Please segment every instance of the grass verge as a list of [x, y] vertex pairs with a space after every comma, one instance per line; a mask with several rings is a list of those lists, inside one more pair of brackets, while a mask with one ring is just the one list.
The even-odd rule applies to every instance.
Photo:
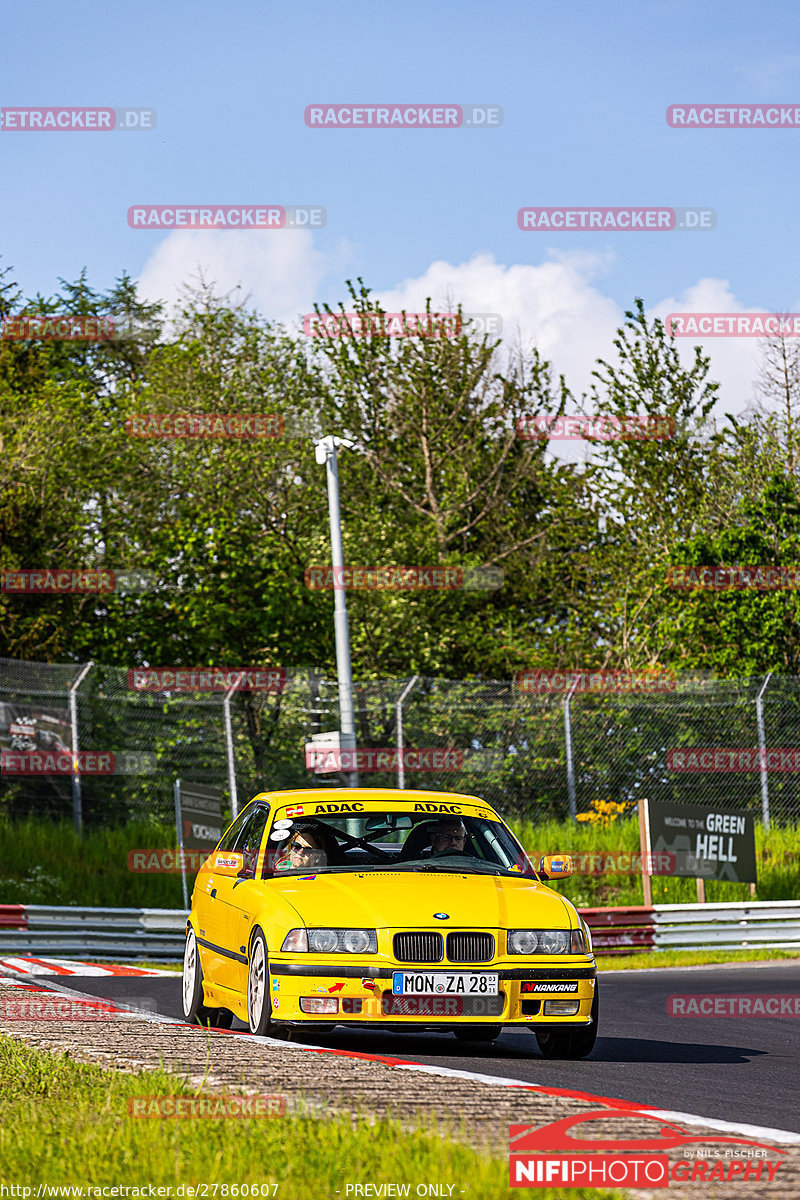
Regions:
[[596, 961], [599, 972], [634, 968], [639, 969], [653, 969], [684, 966], [699, 966], [718, 963], [735, 964], [740, 962], [769, 961], [780, 959], [800, 959], [800, 949], [796, 951], [772, 950], [737, 951], [733, 950], [723, 950], [694, 952], [681, 950], [614, 956], [599, 956]]
[[[199, 1094], [165, 1071], [129, 1074], [76, 1063], [67, 1056], [38, 1051], [0, 1034], [0, 1182], [32, 1186], [145, 1186], [171, 1186], [173, 1198], [179, 1185], [229, 1185], [227, 1196], [242, 1195], [241, 1185], [278, 1185], [258, 1193], [284, 1200], [313, 1200], [345, 1193], [347, 1183], [387, 1182], [408, 1183], [413, 1196], [417, 1183], [454, 1183], [453, 1197], [464, 1193], [468, 1200], [490, 1200], [513, 1191], [508, 1187], [508, 1161], [504, 1154], [489, 1157], [453, 1140], [453, 1132], [434, 1125], [412, 1131], [396, 1120], [370, 1120], [366, 1117], [286, 1117], [270, 1119], [138, 1119], [128, 1115], [127, 1100], [143, 1096], [190, 1096]], [[588, 1190], [569, 1190], [574, 1200], [610, 1200], [620, 1194]], [[536, 1189], [541, 1200], [553, 1200], [564, 1193], [550, 1189]]]

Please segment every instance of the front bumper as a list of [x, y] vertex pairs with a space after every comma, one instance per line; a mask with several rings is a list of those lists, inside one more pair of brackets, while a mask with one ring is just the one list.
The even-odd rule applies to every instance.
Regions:
[[[499, 995], [495, 997], [442, 995], [406, 997], [392, 995], [392, 977], [395, 971], [419, 970], [406, 964], [342, 963], [299, 963], [295, 960], [270, 959], [270, 998], [273, 1021], [295, 1025], [336, 1024], [399, 1026], [422, 1023], [429, 1026], [476, 1025], [501, 1025], [586, 1027], [590, 1022], [596, 983], [596, 971], [593, 959], [582, 955], [569, 966], [561, 955], [556, 966], [544, 960], [523, 967], [508, 961], [470, 967], [438, 964], [435, 969], [459, 973], [468, 971], [498, 974]], [[545, 1010], [546, 1001], [577, 1001], [578, 1011], [553, 1016]], [[310, 1001], [325, 1001], [326, 1012], [312, 1013], [304, 1010]]]

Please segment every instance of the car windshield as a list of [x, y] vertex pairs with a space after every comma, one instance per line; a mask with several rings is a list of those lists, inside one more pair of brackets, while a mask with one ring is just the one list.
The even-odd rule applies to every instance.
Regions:
[[501, 822], [465, 814], [432, 816], [428, 814], [389, 811], [364, 813], [355, 816], [287, 817], [282, 810], [270, 831], [264, 863], [264, 877], [277, 877], [287, 873], [304, 875], [321, 872], [379, 872], [383, 871], [510, 875], [538, 878], [527, 855]]

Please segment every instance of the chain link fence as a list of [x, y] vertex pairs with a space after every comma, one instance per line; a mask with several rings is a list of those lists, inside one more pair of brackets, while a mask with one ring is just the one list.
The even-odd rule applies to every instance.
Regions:
[[[800, 678], [771, 676], [737, 680], [679, 679], [674, 689], [656, 693], [574, 693], [569, 686], [531, 693], [511, 681], [457, 681], [416, 677], [354, 684], [360, 784], [480, 794], [501, 812], [538, 821], [586, 812], [593, 800], [660, 800], [756, 810], [772, 822], [791, 823], [800, 817]], [[313, 736], [339, 728], [338, 684], [315, 670], [292, 672], [273, 691], [210, 693], [134, 691], [127, 671], [93, 664], [51, 664], [0, 660], [0, 814], [80, 818], [85, 825], [114, 825], [133, 819], [173, 820], [173, 788], [176, 777], [221, 787], [231, 810], [261, 790], [342, 786], [342, 773], [316, 774], [307, 767], [304, 749]], [[37, 773], [8, 770], [26, 757], [37, 764]], [[43, 769], [58, 756], [69, 765], [64, 775]]]

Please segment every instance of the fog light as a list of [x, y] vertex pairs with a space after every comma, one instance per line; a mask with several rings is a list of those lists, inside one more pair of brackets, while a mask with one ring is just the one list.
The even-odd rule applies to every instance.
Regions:
[[579, 1010], [580, 1001], [576, 1000], [546, 1000], [544, 1003], [544, 1015], [576, 1015]]
[[324, 1015], [334, 1014], [338, 1012], [338, 998], [301, 997], [299, 1002], [301, 1011], [307, 1014]]

